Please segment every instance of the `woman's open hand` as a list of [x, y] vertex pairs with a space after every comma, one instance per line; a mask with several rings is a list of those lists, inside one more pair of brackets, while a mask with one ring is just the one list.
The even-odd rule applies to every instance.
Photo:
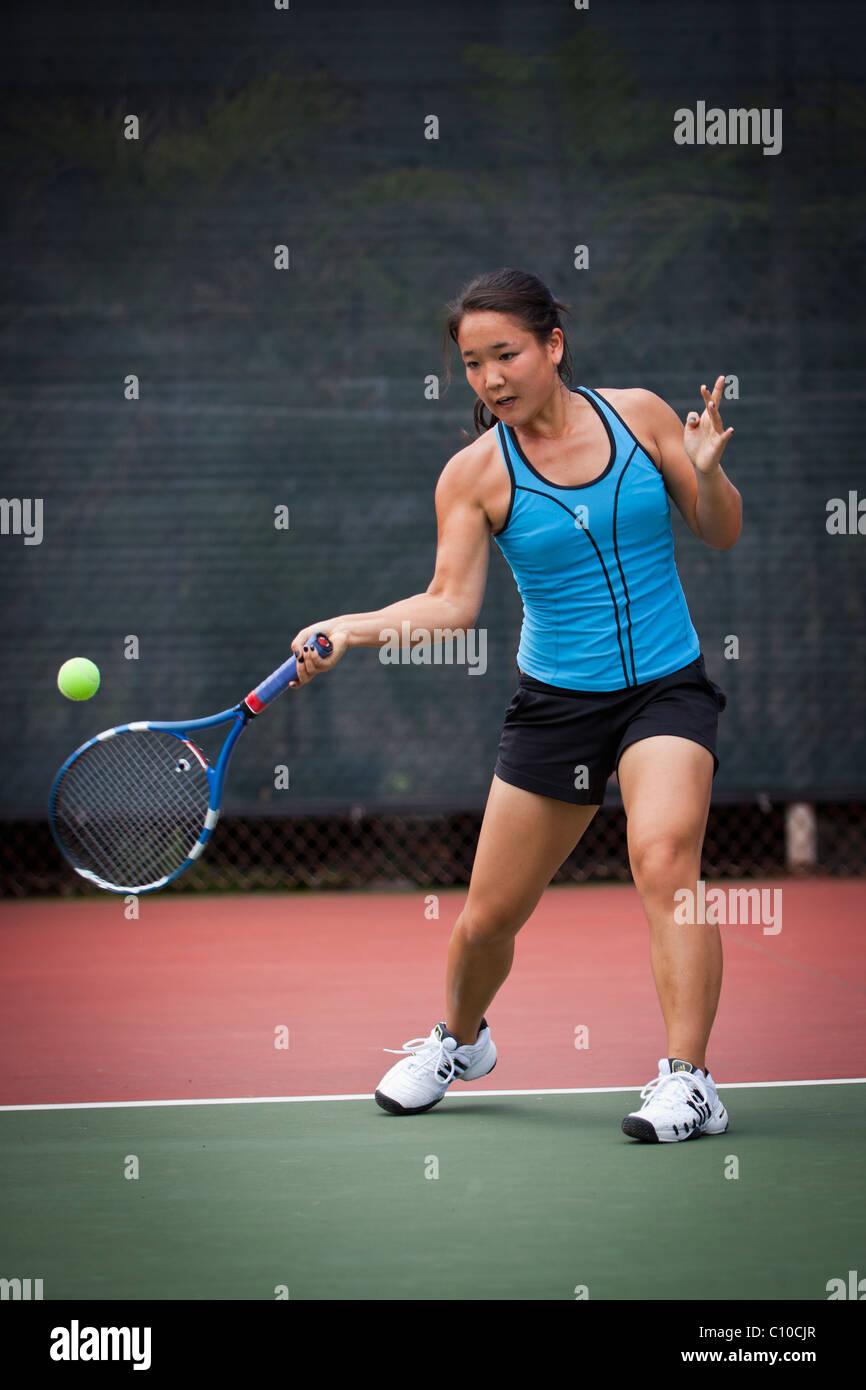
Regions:
[[705, 385], [700, 386], [706, 408], [699, 418], [696, 412], [690, 412], [687, 418], [684, 435], [684, 445], [686, 453], [696, 469], [705, 474], [713, 473], [718, 469], [724, 450], [733, 431], [733, 427], [723, 430], [719, 409], [725, 378], [719, 375], [711, 394]]

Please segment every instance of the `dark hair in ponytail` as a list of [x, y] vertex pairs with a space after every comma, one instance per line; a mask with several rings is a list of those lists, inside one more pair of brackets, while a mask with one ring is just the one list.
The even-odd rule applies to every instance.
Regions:
[[[450, 384], [451, 374], [449, 340], [457, 345], [460, 325], [465, 314], [473, 312], [494, 312], [502, 314], [518, 322], [542, 344], [547, 343], [554, 328], [563, 329], [564, 349], [557, 371], [561, 380], [568, 384], [572, 375], [572, 362], [560, 315], [570, 313], [568, 306], [555, 299], [545, 284], [532, 274], [508, 268], [503, 268], [479, 275], [463, 288], [456, 299], [447, 305], [447, 318], [443, 333], [443, 350], [446, 366], [446, 385]], [[474, 422], [478, 435], [493, 426], [496, 416], [488, 418], [484, 404], [479, 398], [474, 407]]]

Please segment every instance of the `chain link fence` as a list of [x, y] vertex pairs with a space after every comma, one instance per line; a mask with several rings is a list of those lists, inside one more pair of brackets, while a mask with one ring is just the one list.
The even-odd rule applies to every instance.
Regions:
[[[164, 893], [241, 891], [435, 889], [468, 885], [481, 821], [479, 813], [372, 816], [358, 807], [351, 815], [291, 819], [223, 817], [214, 833], [205, 856]], [[709, 814], [701, 872], [705, 879], [761, 879], [794, 875], [849, 876], [862, 874], [866, 858], [866, 810], [862, 803], [771, 803], [764, 798], [760, 803], [714, 805]], [[4, 896], [15, 898], [33, 895], [99, 896], [101, 892], [75, 873], [60, 857], [44, 821], [4, 824], [0, 862]], [[554, 876], [554, 883], [630, 882], [625, 817], [620, 805], [602, 806], [578, 846]]]

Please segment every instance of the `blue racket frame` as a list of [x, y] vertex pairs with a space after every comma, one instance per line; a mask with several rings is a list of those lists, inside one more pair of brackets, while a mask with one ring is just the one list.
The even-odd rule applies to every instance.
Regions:
[[[179, 877], [201, 856], [219, 819], [226, 773], [235, 745], [246, 726], [297, 678], [297, 663], [294, 654], [262, 682], [236, 706], [211, 716], [188, 721], [139, 721], [115, 726], [89, 739], [67, 758], [54, 779], [49, 798], [49, 823], [52, 835], [61, 853], [79, 875], [103, 890], [119, 894], [140, 894], [158, 890]], [[75, 863], [61, 841], [55, 825], [55, 815], [57, 791], [66, 771], [76, 759], [96, 744], [120, 734], [147, 730], [160, 731], [174, 736], [204, 765], [209, 787], [209, 803], [201, 834], [184, 862], [171, 874], [144, 885], [116, 885], [103, 880], [94, 872]], [[198, 731], [215, 728], [226, 724], [234, 725], [224, 742], [215, 764], [211, 765], [191, 736]], [[317, 633], [312, 639], [323, 658], [331, 655], [333, 648], [325, 633]]]

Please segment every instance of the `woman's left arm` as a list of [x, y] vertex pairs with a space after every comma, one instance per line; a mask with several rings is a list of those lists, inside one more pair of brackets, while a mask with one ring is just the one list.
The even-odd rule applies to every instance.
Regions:
[[734, 428], [723, 429], [719, 409], [725, 377], [719, 375], [711, 394], [705, 385], [700, 386], [705, 406], [700, 418], [696, 412], [689, 412], [685, 428], [672, 408], [660, 398], [649, 392], [643, 394], [648, 423], [660, 453], [662, 474], [668, 491], [694, 533], [712, 548], [730, 549], [741, 533], [742, 517], [741, 496], [721, 468], [721, 458]]

